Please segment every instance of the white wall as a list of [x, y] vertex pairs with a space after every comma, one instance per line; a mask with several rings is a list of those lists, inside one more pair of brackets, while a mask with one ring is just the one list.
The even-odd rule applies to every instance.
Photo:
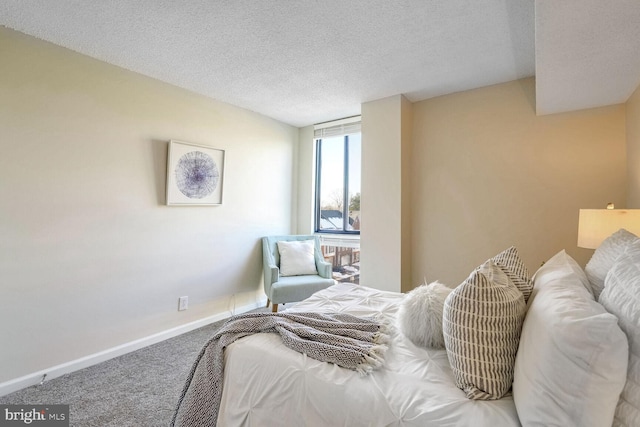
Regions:
[[[0, 27], [0, 214], [0, 367], [0, 383], [219, 313], [229, 314], [233, 306], [255, 305], [263, 299], [260, 236], [294, 231], [296, 224], [295, 205], [292, 192], [298, 130], [251, 112], [230, 106], [92, 59]], [[226, 150], [223, 205], [219, 207], [166, 207], [165, 198], [167, 143], [174, 138]], [[189, 295], [190, 310], [177, 312], [178, 296]]]

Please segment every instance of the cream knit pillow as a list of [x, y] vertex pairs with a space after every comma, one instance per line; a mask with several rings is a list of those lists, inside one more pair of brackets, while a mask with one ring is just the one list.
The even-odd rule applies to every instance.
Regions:
[[463, 390], [469, 399], [482, 400], [500, 399], [512, 388], [513, 372], [522, 324], [526, 309], [523, 294], [492, 260], [488, 260], [476, 270], [448, 296], [445, 302], [443, 314], [443, 330], [446, 350], [457, 386]]

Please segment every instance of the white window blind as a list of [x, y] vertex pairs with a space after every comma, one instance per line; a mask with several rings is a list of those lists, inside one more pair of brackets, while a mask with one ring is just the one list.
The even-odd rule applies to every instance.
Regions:
[[358, 133], [361, 133], [361, 117], [359, 116], [352, 117], [343, 119], [314, 125], [314, 136], [316, 139], [333, 137]]

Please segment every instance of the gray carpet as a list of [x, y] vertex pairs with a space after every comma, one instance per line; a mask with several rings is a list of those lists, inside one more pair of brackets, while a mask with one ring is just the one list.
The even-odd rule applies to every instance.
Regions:
[[[50, 380], [39, 386], [34, 386], [0, 397], [0, 404], [70, 404], [70, 425], [79, 427], [132, 426], [168, 426], [188, 373], [197, 355], [207, 341], [225, 321], [220, 321], [179, 336], [61, 377]], [[256, 311], [268, 311], [265, 309], [257, 309]]]

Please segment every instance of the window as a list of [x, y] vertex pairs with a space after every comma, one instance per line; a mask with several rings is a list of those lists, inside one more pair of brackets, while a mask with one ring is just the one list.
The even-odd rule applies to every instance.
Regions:
[[316, 144], [316, 189], [315, 212], [315, 232], [359, 234], [361, 217], [360, 204], [361, 146], [360, 117], [356, 117], [318, 125], [314, 129]]
[[359, 284], [360, 266], [360, 255], [359, 242], [354, 240], [350, 241], [342, 241], [339, 239], [321, 238], [321, 247], [324, 259], [332, 265], [332, 278], [337, 281], [342, 282], [349, 282]]

